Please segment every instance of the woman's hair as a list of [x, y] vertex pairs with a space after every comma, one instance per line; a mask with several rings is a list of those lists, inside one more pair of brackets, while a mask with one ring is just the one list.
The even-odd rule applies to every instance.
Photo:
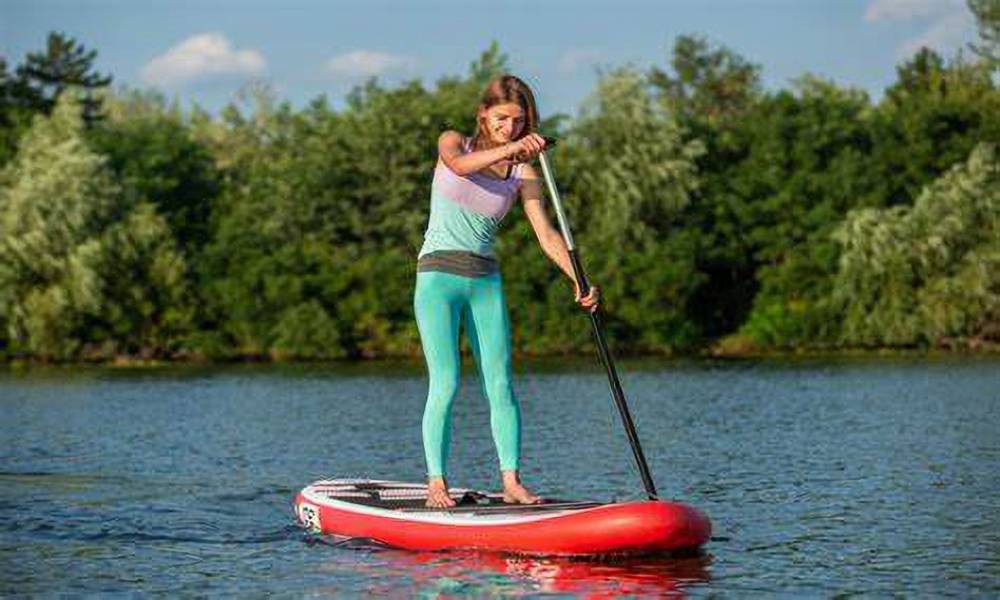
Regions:
[[[493, 79], [486, 87], [482, 96], [479, 107], [487, 109], [499, 104], [516, 103], [524, 110], [524, 125], [519, 133], [514, 139], [519, 139], [530, 133], [537, 131], [539, 120], [534, 96], [528, 85], [518, 77], [508, 74], [503, 74]], [[484, 125], [477, 109], [477, 125], [475, 137], [483, 136]]]

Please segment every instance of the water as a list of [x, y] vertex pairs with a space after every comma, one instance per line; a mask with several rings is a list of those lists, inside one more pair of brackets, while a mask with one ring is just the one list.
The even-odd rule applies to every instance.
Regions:
[[[343, 366], [263, 366], [145, 370], [41, 369], [0, 375], [0, 595], [65, 593], [284, 594], [299, 596], [594, 596], [619, 594], [646, 596], [897, 594], [996, 597], [1000, 592], [1000, 366], [996, 359], [930, 360], [707, 362], [623, 362], [622, 379], [651, 468], [663, 495], [704, 509], [714, 521], [714, 538], [702, 556], [601, 563], [469, 553], [420, 554], [353, 545], [338, 546], [295, 527], [290, 503], [297, 490], [319, 477], [352, 476], [418, 480], [423, 470], [419, 425], [425, 386], [421, 365], [384, 363]], [[641, 486], [600, 369], [588, 362], [520, 364], [515, 388], [523, 401], [525, 480], [544, 495], [604, 500], [642, 497]], [[451, 483], [480, 489], [498, 486], [486, 405], [470, 372], [455, 409]]]

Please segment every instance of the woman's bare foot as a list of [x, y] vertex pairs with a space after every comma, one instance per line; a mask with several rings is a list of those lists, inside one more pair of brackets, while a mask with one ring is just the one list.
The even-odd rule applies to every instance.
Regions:
[[533, 494], [523, 486], [519, 478], [518, 471], [514, 470], [502, 471], [502, 477], [504, 489], [503, 494], [503, 501], [507, 503], [522, 504], [536, 504], [542, 501], [539, 497]]
[[426, 506], [432, 508], [449, 508], [455, 506], [456, 502], [449, 496], [447, 483], [443, 477], [433, 477], [428, 479], [428, 493]]

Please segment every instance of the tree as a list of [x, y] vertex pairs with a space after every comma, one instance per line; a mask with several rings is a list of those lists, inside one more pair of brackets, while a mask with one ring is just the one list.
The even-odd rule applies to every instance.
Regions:
[[717, 221], [726, 225], [753, 264], [756, 292], [751, 310], [739, 331], [760, 346], [791, 346], [820, 338], [828, 321], [823, 306], [836, 265], [836, 249], [828, 233], [851, 207], [878, 202], [872, 197], [877, 183], [867, 157], [871, 142], [866, 116], [871, 111], [867, 95], [858, 90], [841, 88], [819, 78], [807, 76], [797, 80], [795, 92], [782, 91], [767, 96], [751, 112], [737, 134], [747, 140], [747, 157], [728, 171], [722, 197], [713, 200], [723, 208]]
[[107, 87], [113, 78], [93, 72], [97, 51], [89, 51], [75, 40], [60, 32], [49, 32], [45, 52], [30, 52], [17, 70], [17, 77], [23, 91], [20, 99], [34, 110], [49, 113], [64, 90], [71, 87], [84, 91], [80, 101], [83, 107], [83, 115], [86, 122], [91, 123], [99, 118], [101, 103], [95, 92]]
[[6, 59], [0, 55], [0, 167], [5, 165], [16, 149], [16, 143], [19, 136], [15, 128], [16, 124], [14, 113], [13, 94], [13, 81], [8, 73]]
[[48, 37], [46, 51], [29, 53], [22, 64], [16, 67], [12, 73], [8, 73], [6, 59], [0, 56], [0, 168], [14, 156], [19, 139], [30, 126], [35, 113], [50, 113], [60, 94], [70, 87], [86, 91], [78, 101], [83, 104], [86, 123], [99, 121], [101, 105], [98, 93], [111, 83], [111, 76], [101, 76], [93, 71], [93, 63], [96, 57], [96, 51], [87, 51], [74, 40], [61, 33], [51, 32]]
[[673, 75], [654, 66], [650, 73], [650, 81], [663, 95], [684, 120], [702, 121], [711, 124], [728, 120], [743, 113], [761, 93], [760, 66], [749, 62], [726, 46], [712, 47], [704, 37], [681, 35], [675, 42], [672, 55]]
[[0, 176], [0, 318], [11, 351], [46, 359], [68, 359], [84, 355], [106, 357], [121, 352], [155, 355], [166, 352], [172, 339], [188, 326], [183, 258], [175, 251], [169, 228], [150, 206], [127, 192], [114, 178], [105, 159], [87, 146], [83, 130], [82, 107], [71, 92], [59, 98], [50, 118], [40, 114], [23, 139], [16, 156]]
[[872, 167], [879, 170], [882, 188], [879, 193], [889, 205], [910, 205], [925, 186], [968, 157], [973, 148], [981, 141], [1000, 139], [1000, 98], [987, 66], [981, 63], [969, 63], [958, 57], [949, 62], [931, 50], [925, 48], [897, 67], [897, 81], [887, 88], [884, 99], [872, 116], [873, 141]]
[[405, 353], [414, 349], [416, 333], [412, 325], [410, 269], [419, 244], [439, 122], [432, 118], [434, 99], [415, 82], [388, 93], [372, 81], [354, 93], [347, 111], [338, 115], [319, 102], [297, 115], [285, 105], [273, 106], [265, 92], [254, 95], [251, 115], [244, 115], [235, 105], [224, 113], [227, 127], [216, 147], [225, 157], [225, 190], [219, 199], [214, 240], [208, 247], [202, 278], [223, 332], [234, 340], [240, 353], [319, 357], [316, 342], [298, 329], [309, 314], [332, 327], [321, 339], [338, 343], [325, 349], [322, 356]]
[[0, 57], [0, 168], [7, 164], [16, 152], [18, 140], [30, 126], [34, 112], [20, 100], [23, 95], [23, 83], [16, 79], [7, 70], [7, 63], [5, 57]]
[[68, 358], [76, 353], [83, 341], [79, 335], [87, 317], [96, 314], [102, 302], [99, 275], [93, 268], [94, 255], [101, 253], [100, 234], [110, 222], [119, 188], [106, 168], [105, 160], [86, 146], [77, 104], [67, 97], [49, 117], [37, 116], [32, 128], [25, 134], [15, 159], [5, 168], [0, 189], [0, 258], [0, 313], [12, 350], [49, 358]]
[[650, 74], [650, 82], [669, 111], [675, 114], [685, 133], [685, 139], [703, 144], [705, 150], [696, 160], [699, 183], [682, 217], [684, 228], [691, 232], [697, 271], [705, 277], [690, 305], [691, 316], [705, 336], [714, 337], [732, 332], [742, 323], [750, 309], [756, 289], [754, 274], [757, 267], [740, 213], [741, 208], [732, 189], [735, 171], [746, 158], [754, 138], [746, 133], [753, 119], [753, 111], [764, 97], [760, 76], [761, 68], [725, 46], [711, 44], [702, 37], [686, 35], [678, 37], [673, 47], [670, 72], [654, 67]]
[[[560, 166], [560, 186], [581, 247], [588, 249], [584, 262], [592, 279], [604, 287], [607, 322], [613, 338], [627, 341], [632, 351], [666, 351], [690, 347], [700, 335], [687, 316], [688, 301], [702, 280], [693, 268], [690, 236], [680, 229], [678, 219], [697, 185], [694, 161], [702, 151], [700, 143], [684, 141], [684, 132], [672, 114], [655, 98], [646, 76], [626, 68], [605, 75], [564, 139], [564, 146], [556, 147], [554, 163]], [[530, 227], [522, 226], [518, 235], [503, 238], [498, 248], [522, 269], [523, 256], [532, 256], [531, 268], [512, 274], [512, 302], [521, 313], [513, 319], [516, 328], [532, 332], [532, 336], [518, 336], [533, 351], [570, 351], [587, 345], [586, 328], [565, 328], [565, 312], [571, 308], [569, 287], [552, 282], [563, 276], [540, 260]], [[545, 309], [540, 311], [534, 292], [543, 294]]]
[[924, 189], [913, 206], [854, 210], [833, 235], [843, 249], [833, 289], [833, 301], [843, 317], [842, 339], [846, 344], [868, 346], [907, 346], [937, 344], [951, 339], [1000, 341], [1000, 170], [995, 145], [980, 144], [967, 160]]
[[[506, 69], [506, 60], [494, 43], [471, 65], [467, 77], [443, 77], [432, 90], [412, 81], [387, 90], [373, 79], [353, 90], [343, 111], [333, 112], [322, 97], [298, 114], [277, 103], [267, 89], [250, 92], [248, 110], [234, 104], [224, 111], [221, 127], [202, 120], [195, 127], [194, 137], [209, 145], [221, 170], [223, 189], [213, 214], [214, 237], [207, 249], [201, 275], [206, 302], [225, 338], [233, 340], [238, 353], [287, 357], [370, 356], [419, 353], [419, 342], [412, 312], [413, 267], [426, 225], [431, 179], [437, 158], [436, 140], [444, 128], [473, 133], [475, 109], [485, 82]], [[309, 322], [322, 323], [321, 330], [309, 331]]]
[[153, 204], [143, 201], [135, 203], [124, 219], [109, 226], [101, 235], [101, 251], [93, 257], [92, 268], [99, 274], [104, 301], [94, 315], [87, 337], [95, 346], [91, 353], [93, 358], [105, 358], [122, 354], [149, 358], [169, 356], [181, 348], [183, 339], [192, 329], [194, 318], [194, 305], [190, 290], [187, 263], [166, 220], [158, 214]]
[[117, 179], [131, 188], [137, 196], [153, 204], [158, 214], [163, 217], [180, 246], [189, 257], [196, 258], [209, 239], [212, 204], [219, 193], [219, 175], [207, 145], [194, 139], [189, 125], [177, 107], [168, 108], [160, 95], [125, 91], [105, 98], [105, 107], [109, 117], [88, 131], [88, 138], [97, 150], [108, 158]]
[[996, 0], [967, 0], [968, 6], [976, 19], [981, 44], [970, 44], [971, 49], [978, 55], [982, 57], [995, 68], [1000, 64], [1000, 2]]

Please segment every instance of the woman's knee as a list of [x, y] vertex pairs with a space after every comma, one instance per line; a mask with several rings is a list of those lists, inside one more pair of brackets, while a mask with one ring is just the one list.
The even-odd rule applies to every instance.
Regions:
[[445, 372], [431, 374], [430, 380], [428, 399], [428, 404], [432, 403], [449, 406], [457, 395], [460, 387], [460, 375], [458, 371], [452, 372], [450, 370]]
[[485, 388], [491, 406], [495, 408], [505, 408], [513, 406], [516, 407], [517, 402], [513, 390], [512, 382], [509, 377], [497, 377], [487, 382]]

